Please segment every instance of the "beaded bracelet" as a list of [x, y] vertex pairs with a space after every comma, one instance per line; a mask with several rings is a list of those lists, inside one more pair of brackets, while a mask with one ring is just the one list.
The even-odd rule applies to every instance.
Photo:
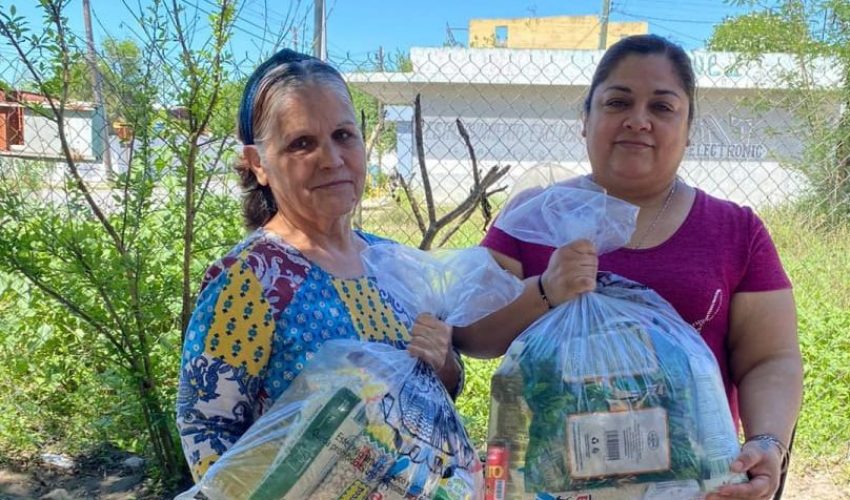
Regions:
[[766, 433], [764, 434], [757, 434], [746, 439], [745, 444], [751, 442], [760, 442], [773, 444], [777, 447], [780, 453], [780, 469], [781, 473], [787, 472], [790, 459], [790, 451], [784, 443], [776, 436], [772, 434]]
[[553, 307], [547, 296], [543, 287], [542, 280], [542, 275], [539, 275], [537, 281], [538, 289], [542, 299], [550, 311]]

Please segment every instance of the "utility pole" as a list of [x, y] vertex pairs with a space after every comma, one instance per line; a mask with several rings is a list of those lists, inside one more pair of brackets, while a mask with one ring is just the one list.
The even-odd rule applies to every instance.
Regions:
[[[378, 99], [377, 110], [377, 121], [376, 126], [382, 126], [384, 114], [385, 112], [383, 102]], [[384, 64], [384, 56], [383, 47], [379, 46], [377, 57], [378, 57], [378, 70], [383, 73], [385, 69]], [[378, 168], [382, 173], [383, 169], [382, 161], [383, 153], [380, 147], [376, 148], [378, 155]], [[380, 137], [376, 140], [380, 143]]]
[[313, 56], [324, 61], [327, 59], [326, 21], [325, 3], [324, 0], [314, 0], [314, 23], [313, 46]]
[[90, 7], [89, 0], [83, 0], [83, 16], [86, 33], [87, 53], [87, 57], [92, 77], [93, 91], [95, 101], [102, 119], [102, 126], [99, 132], [104, 149], [103, 152], [103, 161], [106, 173], [108, 179], [112, 179], [114, 174], [111, 159], [111, 149], [109, 141], [109, 125], [104, 101], [102, 91], [102, 85], [101, 76], [97, 66], [90, 15]]
[[610, 0], [603, 0], [602, 5], [602, 15], [600, 21], [600, 26], [599, 49], [604, 51], [607, 47], [607, 33], [609, 20], [610, 10]]

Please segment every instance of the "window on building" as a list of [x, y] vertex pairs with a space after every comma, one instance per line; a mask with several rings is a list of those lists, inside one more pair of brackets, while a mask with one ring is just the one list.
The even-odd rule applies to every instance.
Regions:
[[9, 141], [10, 145], [24, 145], [24, 108], [20, 107], [16, 107], [11, 110], [9, 122], [8, 121]]
[[9, 151], [12, 145], [23, 145], [23, 108], [14, 106], [4, 106], [0, 102], [0, 150]]
[[495, 47], [507, 47], [508, 35], [508, 26], [503, 25], [501, 26], [495, 26]]

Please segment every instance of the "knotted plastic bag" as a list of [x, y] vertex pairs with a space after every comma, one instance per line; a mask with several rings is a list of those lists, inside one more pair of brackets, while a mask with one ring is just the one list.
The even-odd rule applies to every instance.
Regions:
[[[716, 359], [697, 332], [680, 317], [668, 302], [647, 287], [610, 273], [599, 273], [596, 290], [561, 305], [541, 317], [513, 342], [492, 380], [487, 465], [487, 498], [552, 498], [585, 495], [589, 498], [694, 498], [725, 483], [745, 481], [744, 475], [731, 475], [728, 468], [740, 450]], [[554, 186], [510, 208], [494, 223], [503, 231], [525, 241], [558, 247], [583, 237], [592, 241], [600, 254], [624, 245], [633, 231], [637, 208], [611, 197], [585, 180], [580, 187]]]
[[443, 385], [428, 365], [389, 345], [351, 340], [332, 340], [327, 342], [271, 408], [211, 467], [197, 486], [179, 498], [193, 498], [199, 491], [209, 499], [286, 500], [355, 498], [406, 499], [478, 499], [483, 493], [483, 475], [482, 466]]
[[500, 267], [485, 248], [480, 247], [458, 250], [440, 250], [426, 251], [395, 244], [371, 245], [361, 253], [367, 275], [375, 278], [380, 288], [398, 300], [406, 310], [414, 317], [422, 313], [428, 313], [453, 326], [466, 326], [513, 302], [523, 292], [523, 285], [521, 281]]
[[[212, 500], [242, 498], [254, 500], [365, 498], [396, 499], [478, 499], [484, 496], [483, 468], [444, 386], [429, 365], [389, 345], [348, 340], [331, 340], [326, 343], [276, 402], [208, 471], [199, 485], [181, 498], [190, 498], [199, 491]], [[522, 291], [522, 282], [500, 268], [485, 249], [480, 248], [458, 251], [425, 252], [394, 244], [371, 245], [362, 255], [367, 274], [376, 280], [382, 293], [389, 293], [413, 317], [425, 311], [453, 325], [464, 326], [512, 302]]]

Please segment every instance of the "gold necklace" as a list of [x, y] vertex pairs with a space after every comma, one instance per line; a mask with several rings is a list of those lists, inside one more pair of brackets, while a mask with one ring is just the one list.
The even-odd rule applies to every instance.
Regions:
[[676, 192], [678, 183], [678, 178], [676, 178], [666, 198], [662, 207], [653, 219], [648, 228], [644, 233], [638, 242], [631, 246], [632, 249], [641, 249], [648, 236], [651, 235], [663, 215], [667, 210]]

